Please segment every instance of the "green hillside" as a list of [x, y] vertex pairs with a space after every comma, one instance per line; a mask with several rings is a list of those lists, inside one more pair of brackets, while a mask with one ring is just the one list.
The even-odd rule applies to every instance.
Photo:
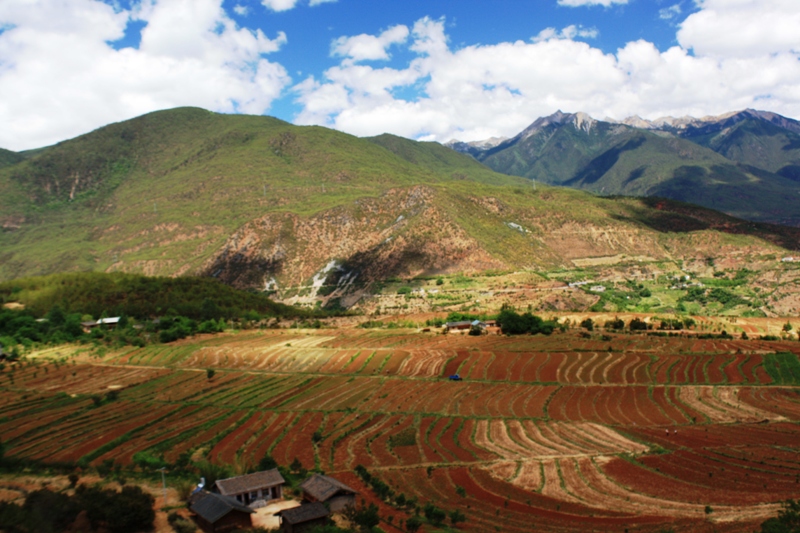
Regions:
[[464, 156], [447, 154], [448, 159], [464, 161], [455, 171], [444, 164], [430, 167], [403, 159], [375, 143], [321, 127], [297, 127], [270, 117], [216, 114], [191, 107], [153, 113], [106, 127], [37, 152], [28, 159], [0, 171], [0, 223], [6, 230], [0, 234], [0, 279], [73, 270], [112, 270], [124, 254], [124, 267], [152, 274], [197, 271], [237, 227], [266, 213], [289, 212], [306, 217], [366, 197], [375, 197], [392, 188], [466, 180], [507, 184], [517, 183], [518, 179], [493, 173]]
[[12, 151], [0, 148], [0, 169], [18, 163], [24, 159], [22, 155]]
[[800, 183], [800, 135], [772, 123], [754, 118], [748, 118], [727, 127], [711, 126], [703, 128], [690, 128], [682, 134], [683, 138], [714, 150], [730, 160], [778, 174]]
[[[476, 158], [494, 170], [551, 184], [578, 188], [601, 194], [660, 196], [698, 204], [746, 219], [795, 224], [800, 223], [800, 204], [790, 200], [797, 196], [796, 184], [790, 176], [775, 175], [773, 168], [753, 167], [737, 163], [752, 163], [751, 158], [728, 158], [735, 150], [743, 151], [732, 146], [727, 152], [709, 141], [707, 147], [697, 141], [600, 121], [578, 127], [571, 115], [561, 115], [569, 119], [554, 122], [519, 136], [492, 149], [477, 153]], [[784, 150], [784, 161], [778, 165], [786, 172], [792, 155]], [[773, 139], [776, 148], [782, 141]]]
[[94, 317], [127, 315], [131, 317], [142, 318], [161, 316], [172, 310], [178, 315], [198, 319], [223, 318], [238, 318], [252, 310], [262, 315], [290, 317], [309, 316], [308, 312], [273, 302], [264, 295], [237, 290], [212, 279], [191, 277], [173, 278], [148, 277], [139, 275], [118, 273], [69, 273], [38, 277], [26, 278], [0, 283], [0, 302], [14, 302], [23, 304], [25, 308], [36, 316], [45, 316], [55, 305], [67, 313], [89, 314]]
[[[320, 295], [332, 306], [359, 298], [377, 281], [398, 277], [474, 271], [571, 267], [580, 258], [625, 254], [664, 258], [745, 247], [765, 253], [800, 247], [800, 232], [747, 223], [716, 213], [677, 203], [650, 204], [641, 199], [599, 197], [570, 189], [539, 186], [534, 191], [527, 179], [496, 173], [467, 156], [433, 143], [420, 143], [388, 135], [365, 140], [321, 127], [298, 127], [269, 117], [216, 114], [192, 107], [154, 113], [106, 127], [61, 144], [25, 153], [25, 159], [0, 171], [0, 280], [67, 272], [124, 272], [157, 276], [207, 276], [237, 287], [267, 290], [292, 303], [316, 304]], [[669, 142], [684, 143], [698, 153], [684, 163], [725, 161], [720, 155], [687, 141], [663, 139], [655, 135], [638, 136], [606, 130], [591, 143], [579, 144], [569, 131], [556, 132], [542, 150], [558, 154], [558, 146], [574, 146], [570, 156], [558, 162], [566, 167], [582, 157], [591, 162], [609, 151], [606, 140], [616, 138], [614, 162], [594, 186], [625, 181], [645, 156], [652, 166]]]

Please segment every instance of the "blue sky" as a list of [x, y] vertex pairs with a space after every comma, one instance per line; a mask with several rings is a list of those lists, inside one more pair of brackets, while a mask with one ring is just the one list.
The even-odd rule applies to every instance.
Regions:
[[[244, 26], [260, 28], [269, 35], [280, 29], [288, 34], [288, 43], [270, 58], [288, 67], [292, 78], [301, 78], [311, 74], [318, 76], [339, 62], [330, 56], [331, 42], [339, 37], [363, 34], [374, 34], [397, 24], [410, 26], [423, 17], [443, 19], [453, 48], [482, 44], [486, 45], [519, 40], [528, 41], [547, 28], [563, 28], [572, 25], [597, 31], [596, 37], [584, 40], [608, 53], [613, 53], [628, 42], [644, 38], [650, 40], [662, 51], [676, 44], [676, 25], [695, 9], [691, 1], [680, 2], [651, 0], [639, 0], [625, 5], [573, 7], [558, 5], [555, 1], [529, 0], [414, 0], [398, 1], [364, 0], [341, 0], [312, 7], [302, 4], [291, 10], [276, 12], [266, 8], [256, 0], [234, 0], [223, 3], [231, 13], [237, 5], [247, 7], [247, 16], [234, 15], [234, 19]], [[276, 101], [271, 113], [287, 120], [292, 120], [300, 108], [289, 96]], [[399, 47], [390, 50], [393, 60], [384, 64], [399, 67], [410, 60], [411, 54]], [[661, 10], [678, 5], [680, 12], [671, 11], [668, 19]]]
[[373, 135], [385, 132], [426, 140], [471, 140], [515, 134], [538, 117], [560, 110], [621, 119], [636, 114], [645, 117], [718, 114], [753, 106], [800, 119], [800, 2], [789, 0], [275, 0], [1, 0], [0, 5], [0, 117], [0, 146], [19, 150], [51, 144], [112, 122], [160, 109], [190, 104], [225, 113], [269, 114], [298, 124], [320, 124], [358, 135]]

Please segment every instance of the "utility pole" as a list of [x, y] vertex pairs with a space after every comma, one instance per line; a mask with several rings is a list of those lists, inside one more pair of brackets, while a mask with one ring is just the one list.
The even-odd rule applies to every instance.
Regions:
[[163, 501], [162, 506], [162, 508], [166, 508], [167, 506], [167, 492], [165, 478], [165, 467], [163, 467], [159, 469], [161, 471], [162, 475]]

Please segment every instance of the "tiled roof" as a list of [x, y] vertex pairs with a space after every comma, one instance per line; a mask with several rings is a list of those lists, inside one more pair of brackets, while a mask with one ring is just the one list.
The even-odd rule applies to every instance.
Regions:
[[233, 498], [219, 494], [206, 492], [203, 496], [195, 501], [190, 507], [191, 511], [213, 524], [230, 512], [235, 510], [247, 513], [251, 515], [254, 511]]
[[284, 521], [290, 524], [297, 524], [329, 516], [329, 510], [320, 502], [314, 502], [281, 511], [275, 514], [281, 516]]
[[216, 481], [216, 487], [223, 495], [234, 495], [254, 491], [258, 489], [275, 486], [286, 482], [277, 469], [273, 469]]
[[302, 490], [308, 493], [316, 500], [320, 502], [324, 502], [341, 491], [356, 494], [356, 490], [331, 477], [319, 474], [315, 474], [301, 485]]

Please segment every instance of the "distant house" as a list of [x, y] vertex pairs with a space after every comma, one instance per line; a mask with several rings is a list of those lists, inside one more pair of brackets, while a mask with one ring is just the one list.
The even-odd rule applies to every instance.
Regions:
[[320, 502], [302, 504], [301, 506], [283, 510], [274, 514], [280, 518], [281, 530], [285, 533], [301, 533], [312, 529], [318, 526], [323, 526], [327, 524], [329, 513], [328, 509]]
[[90, 330], [95, 328], [99, 326], [105, 326], [109, 329], [114, 329], [118, 324], [121, 318], [122, 317], [110, 317], [106, 318], [101, 318], [96, 321], [90, 321], [82, 322], [81, 325], [83, 327], [84, 331], [88, 333]]
[[193, 496], [190, 508], [193, 520], [206, 533], [219, 533], [252, 527], [251, 515], [254, 511], [233, 498], [219, 494], [207, 492], [201, 492]]
[[456, 322], [447, 322], [444, 326], [447, 331], [456, 331], [469, 330], [471, 326], [472, 322], [470, 321], [458, 321]]
[[285, 481], [277, 469], [273, 469], [225, 479], [217, 480], [215, 486], [220, 494], [234, 498], [241, 503], [255, 507], [260, 507], [271, 500], [283, 498], [282, 488]]
[[794, 262], [794, 257], [790, 256], [789, 256], [781, 259], [782, 262]]
[[333, 512], [340, 512], [349, 506], [354, 507], [355, 503], [356, 490], [337, 480], [331, 477], [319, 474], [314, 474], [301, 485], [304, 501], [312, 503], [317, 502], [328, 504], [329, 509]]

